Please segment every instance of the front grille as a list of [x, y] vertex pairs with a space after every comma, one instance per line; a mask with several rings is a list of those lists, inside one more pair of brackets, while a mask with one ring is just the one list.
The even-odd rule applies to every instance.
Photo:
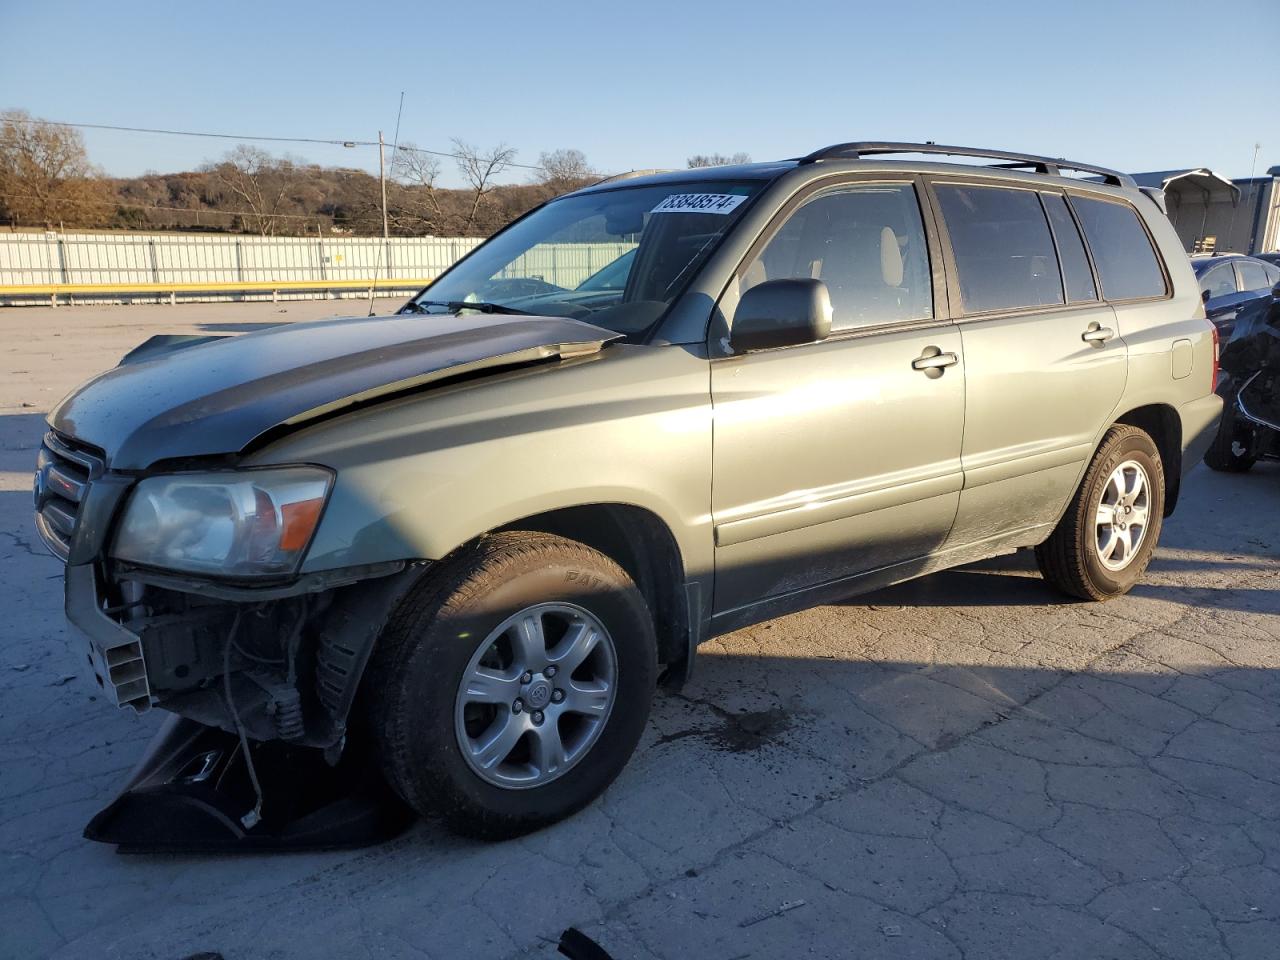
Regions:
[[102, 456], [91, 448], [51, 430], [46, 434], [37, 459], [37, 470], [34, 487], [37, 531], [50, 551], [65, 562], [68, 558], [81, 506], [91, 482], [101, 475], [105, 465]]

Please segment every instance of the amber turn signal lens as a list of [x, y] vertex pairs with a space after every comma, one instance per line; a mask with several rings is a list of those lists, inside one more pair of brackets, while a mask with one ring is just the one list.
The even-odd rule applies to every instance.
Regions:
[[279, 546], [282, 551], [293, 552], [302, 550], [308, 542], [318, 522], [324, 502], [322, 498], [285, 503], [281, 508], [282, 524]]

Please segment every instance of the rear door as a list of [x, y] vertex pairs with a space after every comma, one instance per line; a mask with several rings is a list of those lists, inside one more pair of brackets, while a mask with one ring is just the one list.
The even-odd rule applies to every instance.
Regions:
[[1239, 309], [1247, 297], [1240, 292], [1237, 274], [1231, 261], [1225, 261], [1208, 269], [1200, 278], [1200, 287], [1204, 301], [1206, 316], [1217, 325], [1224, 337], [1229, 336]]
[[925, 556], [943, 543], [954, 519], [961, 484], [960, 453], [963, 426], [964, 372], [960, 335], [935, 302], [936, 239], [927, 236], [915, 178], [851, 181], [819, 189], [794, 200], [754, 247], [720, 304], [729, 317], [742, 291], [765, 280], [793, 277], [818, 278], [827, 285], [833, 304], [833, 332], [825, 342], [713, 358], [711, 368], [714, 421], [713, 515], [716, 549], [715, 613], [722, 622], [751, 620], [751, 609], [771, 600], [800, 607], [843, 580]]
[[937, 178], [930, 183], [944, 228], [949, 287], [966, 359], [965, 425], [962, 456], [965, 483], [949, 545], [956, 547], [996, 540], [1054, 523], [1092, 449], [1095, 435], [1119, 402], [1126, 382], [1126, 350], [1112, 308], [1104, 303], [1072, 210], [1063, 193], [1016, 185]]

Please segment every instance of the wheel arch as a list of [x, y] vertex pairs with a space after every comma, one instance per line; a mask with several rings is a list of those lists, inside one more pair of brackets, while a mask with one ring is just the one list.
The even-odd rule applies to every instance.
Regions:
[[1177, 411], [1172, 405], [1161, 403], [1153, 403], [1133, 408], [1116, 418], [1113, 424], [1125, 424], [1137, 427], [1151, 436], [1159, 452], [1164, 469], [1165, 496], [1163, 516], [1167, 517], [1173, 513], [1179, 496], [1182, 472], [1182, 423]]
[[684, 560], [674, 534], [663, 519], [649, 509], [625, 503], [596, 503], [558, 508], [509, 522], [493, 531], [533, 531], [551, 534], [582, 543], [606, 555], [619, 564], [635, 582], [653, 615], [659, 662], [667, 665], [667, 676], [675, 678], [687, 675], [698, 629], [699, 611], [691, 607], [685, 588], [687, 578]]

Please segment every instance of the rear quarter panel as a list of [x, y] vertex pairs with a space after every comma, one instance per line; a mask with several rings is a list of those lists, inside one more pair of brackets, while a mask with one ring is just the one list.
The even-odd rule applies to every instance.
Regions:
[[1138, 191], [1126, 191], [1126, 196], [1143, 217], [1165, 265], [1172, 292], [1168, 299], [1114, 303], [1118, 332], [1127, 345], [1129, 372], [1124, 393], [1116, 410], [1095, 438], [1095, 448], [1111, 424], [1137, 408], [1158, 404], [1173, 408], [1180, 415], [1182, 449], [1187, 450], [1216, 420], [1218, 405], [1213, 396], [1214, 347], [1212, 326], [1205, 317], [1198, 282], [1173, 226], [1152, 200]]

